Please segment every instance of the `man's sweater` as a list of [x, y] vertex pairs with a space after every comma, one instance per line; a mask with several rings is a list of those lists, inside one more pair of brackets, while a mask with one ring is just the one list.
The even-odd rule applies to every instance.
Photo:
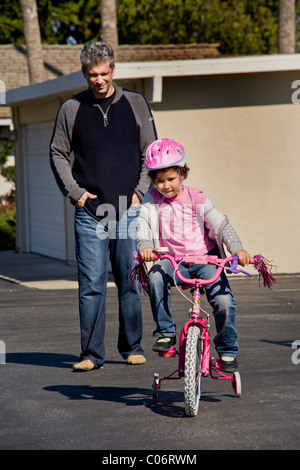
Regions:
[[[50, 146], [50, 163], [58, 185], [63, 194], [71, 199], [73, 205], [86, 191], [97, 195], [97, 199], [88, 199], [84, 207], [93, 217], [97, 217], [97, 210], [102, 204], [114, 206], [118, 218], [119, 214], [119, 196], [126, 197], [127, 209], [135, 192], [141, 201], [149, 186], [149, 179], [143, 163], [147, 146], [157, 138], [154, 122], [148, 103], [143, 96], [139, 93], [123, 89], [115, 84], [113, 84], [116, 91], [115, 96], [105, 114], [89, 89], [64, 102], [58, 112]], [[74, 164], [70, 164], [72, 151], [74, 156]]]

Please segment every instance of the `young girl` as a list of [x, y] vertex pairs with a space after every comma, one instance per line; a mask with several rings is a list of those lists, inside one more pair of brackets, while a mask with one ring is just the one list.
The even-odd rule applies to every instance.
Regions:
[[[160, 139], [153, 142], [146, 151], [145, 164], [153, 185], [145, 195], [138, 220], [138, 250], [144, 261], [155, 261], [153, 250], [161, 246], [168, 248], [168, 253], [173, 256], [191, 255], [200, 257], [210, 253], [225, 258], [223, 243], [231, 255], [235, 254], [242, 266], [249, 264], [253, 257], [243, 249], [239, 238], [225, 216], [215, 208], [211, 200], [198, 189], [183, 185], [183, 181], [187, 178], [189, 169], [186, 164], [184, 148], [178, 143], [169, 139]], [[205, 288], [208, 301], [213, 309], [217, 334], [214, 340], [216, 350], [221, 360], [221, 366], [224, 372], [232, 372], [238, 369], [236, 358], [238, 350], [236, 323], [236, 310], [234, 298], [228, 283], [224, 270], [218, 280]], [[164, 352], [176, 343], [176, 326], [172, 317], [170, 289], [174, 284], [174, 270], [169, 260], [157, 260], [148, 274], [148, 291], [154, 320], [157, 326], [153, 334], [158, 339], [153, 347], [153, 351]], [[179, 269], [186, 278], [195, 278], [210, 279], [217, 269], [215, 265], [181, 264]], [[180, 284], [178, 277], [175, 283]]]

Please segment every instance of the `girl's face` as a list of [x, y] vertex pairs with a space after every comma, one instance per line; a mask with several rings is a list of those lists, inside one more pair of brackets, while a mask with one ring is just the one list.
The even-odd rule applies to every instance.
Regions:
[[115, 68], [112, 69], [110, 66], [110, 61], [106, 59], [106, 61], [97, 65], [87, 65], [86, 69], [82, 69], [83, 74], [93, 94], [96, 99], [108, 97], [114, 92], [114, 88], [112, 84], [114, 73]]
[[172, 169], [164, 169], [157, 172], [154, 182], [157, 189], [164, 197], [169, 198], [176, 196], [181, 193], [182, 189], [180, 189], [181, 181], [180, 174], [176, 170]]

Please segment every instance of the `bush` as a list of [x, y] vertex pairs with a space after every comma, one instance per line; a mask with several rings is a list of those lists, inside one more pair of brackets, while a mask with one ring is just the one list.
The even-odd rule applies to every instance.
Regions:
[[16, 229], [15, 210], [10, 210], [1, 214], [0, 215], [0, 251], [9, 250], [15, 249]]

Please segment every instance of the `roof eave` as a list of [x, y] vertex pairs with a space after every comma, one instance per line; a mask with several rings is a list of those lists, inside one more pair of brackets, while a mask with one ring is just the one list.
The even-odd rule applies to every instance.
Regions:
[[[283, 71], [300, 70], [300, 54], [279, 54], [277, 55], [254, 56], [227, 58], [169, 61], [141, 62], [136, 62], [118, 63], [116, 68], [114, 80], [142, 79], [143, 78], [184, 76], [255, 73]], [[6, 91], [6, 103], [1, 103], [7, 106], [14, 106], [34, 100], [39, 99], [49, 99], [50, 97], [59, 96], [69, 92], [84, 89], [86, 86], [86, 82], [81, 71], [73, 73], [40, 83], [14, 89]]]

